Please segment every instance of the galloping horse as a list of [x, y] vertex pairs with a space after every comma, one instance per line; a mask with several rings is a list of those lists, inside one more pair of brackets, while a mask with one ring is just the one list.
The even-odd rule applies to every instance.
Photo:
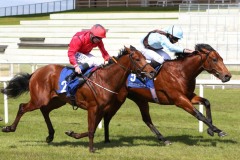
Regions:
[[[156, 90], [156, 94], [160, 104], [167, 105], [175, 105], [183, 109], [195, 117], [199, 120], [202, 121], [209, 127], [207, 131], [209, 135], [213, 136], [215, 131], [221, 137], [227, 134], [212, 124], [212, 119], [210, 107], [210, 102], [206, 99], [199, 96], [194, 93], [196, 82], [196, 77], [204, 70], [218, 78], [223, 82], [230, 81], [231, 75], [226, 67], [223, 62], [223, 60], [219, 54], [210, 46], [206, 44], [198, 44], [194, 47], [196, 51], [192, 54], [188, 54], [184, 57], [178, 59], [166, 61], [163, 65], [160, 71], [157, 75], [154, 81], [154, 85]], [[118, 95], [118, 100], [113, 103], [114, 107], [108, 107], [112, 109], [105, 114], [104, 119], [105, 138], [105, 142], [109, 142], [109, 125], [111, 118], [115, 115], [117, 111], [125, 101], [126, 97], [134, 101], [138, 106], [141, 112], [142, 118], [143, 120], [153, 133], [155, 133], [158, 139], [162, 141], [167, 145], [172, 143], [170, 141], [166, 140], [153, 124], [149, 112], [149, 107], [148, 102], [155, 102], [152, 97], [150, 91], [146, 89], [132, 88], [127, 88], [125, 85], [121, 90], [121, 91]], [[203, 104], [206, 109], [206, 117], [193, 106], [195, 104]]]
[[[120, 53], [117, 58], [117, 63], [110, 64], [98, 69], [90, 76], [85, 84], [79, 88], [77, 90], [75, 97], [76, 106], [88, 111], [88, 131], [84, 133], [80, 134], [72, 132], [68, 132], [65, 134], [76, 138], [89, 137], [89, 148], [90, 152], [94, 152], [93, 144], [94, 134], [97, 126], [104, 114], [108, 109], [107, 107], [112, 101], [116, 95], [125, 83], [126, 80], [129, 73], [132, 72], [143, 74], [149, 78], [153, 78], [156, 74], [154, 69], [145, 61], [145, 57], [132, 46], [129, 48], [125, 47]], [[54, 130], [49, 115], [52, 110], [61, 107], [67, 103], [71, 103], [71, 99], [67, 97], [65, 93], [61, 94], [57, 94], [59, 77], [64, 66], [60, 65], [47, 65], [37, 70], [32, 74], [18, 74], [9, 82], [7, 87], [1, 90], [2, 93], [7, 94], [10, 98], [15, 98], [28, 90], [30, 93], [30, 101], [27, 103], [21, 103], [15, 120], [12, 125], [3, 128], [2, 132], [13, 132], [15, 131], [20, 120], [24, 113], [38, 109], [40, 109], [43, 115], [48, 128], [49, 134], [46, 140], [48, 143], [52, 141], [54, 137]]]

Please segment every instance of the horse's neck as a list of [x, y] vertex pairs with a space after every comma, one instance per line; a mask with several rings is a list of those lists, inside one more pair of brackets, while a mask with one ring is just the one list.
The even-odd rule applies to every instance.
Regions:
[[185, 79], [190, 80], [195, 80], [198, 75], [203, 71], [202, 64], [204, 60], [205, 56], [195, 55], [196, 56], [192, 56], [185, 58], [181, 63], [180, 60], [178, 64], [181, 69], [182, 74], [183, 74]]
[[188, 69], [186, 75], [188, 75], [188, 77], [192, 77], [193, 79], [197, 79], [196, 78], [203, 70], [202, 66], [205, 58], [207, 57], [199, 55], [193, 55], [195, 56], [188, 57], [186, 60], [186, 65]]
[[125, 83], [126, 80], [128, 75], [130, 72], [129, 67], [130, 69], [130, 61], [123, 57], [116, 63], [118, 64], [113, 64], [110, 66], [106, 68], [107, 75], [106, 73], [104, 77], [102, 77], [105, 82], [110, 86], [112, 90], [117, 91], [122, 87], [123, 83]]

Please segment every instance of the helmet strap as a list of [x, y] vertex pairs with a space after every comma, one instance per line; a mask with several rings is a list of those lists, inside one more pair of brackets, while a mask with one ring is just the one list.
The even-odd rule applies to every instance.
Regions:
[[173, 37], [173, 32], [174, 26], [173, 24], [172, 31], [172, 35]]

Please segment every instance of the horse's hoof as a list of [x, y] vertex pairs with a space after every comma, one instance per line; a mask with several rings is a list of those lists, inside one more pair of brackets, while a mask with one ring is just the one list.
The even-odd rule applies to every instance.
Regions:
[[104, 143], [110, 143], [110, 140], [105, 140]]
[[2, 128], [2, 132], [14, 132], [15, 130], [16, 129], [12, 129], [11, 126], [7, 126]]
[[74, 132], [72, 131], [66, 131], [65, 134], [71, 137], [72, 137], [72, 136]]
[[172, 144], [171, 141], [167, 140], [163, 142], [165, 143], [164, 144], [167, 146]]
[[227, 136], [228, 135], [224, 132], [222, 131], [218, 133], [218, 136], [221, 137]]
[[3, 118], [0, 117], [0, 121], [3, 121]]
[[51, 143], [53, 141], [54, 137], [52, 136], [48, 136], [46, 139], [47, 144], [48, 143]]
[[214, 133], [212, 129], [208, 128], [207, 131], [207, 132], [210, 136], [214, 136]]
[[96, 153], [94, 152], [98, 149], [94, 148], [90, 148], [89, 151], [91, 153]]

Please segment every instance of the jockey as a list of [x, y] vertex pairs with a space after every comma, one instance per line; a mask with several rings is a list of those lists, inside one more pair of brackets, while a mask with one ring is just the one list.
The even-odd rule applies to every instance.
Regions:
[[[105, 50], [102, 38], [106, 38], [106, 30], [103, 26], [99, 24], [94, 24], [90, 30], [89, 30], [78, 32], [73, 36], [71, 41], [69, 45], [68, 54], [69, 59], [70, 63], [74, 66], [75, 70], [75, 73], [71, 74], [67, 79], [67, 81], [71, 81], [77, 74], [81, 74], [84, 71], [90, 67], [94, 66], [98, 66], [109, 60], [109, 55], [107, 51]], [[100, 50], [104, 61], [99, 60], [99, 59], [90, 53], [94, 47], [98, 47]]]
[[166, 28], [165, 27], [162, 31], [160, 30], [155, 30], [148, 33], [141, 41], [141, 45], [139, 49], [146, 58], [147, 60], [152, 61], [154, 60], [155, 61], [161, 64], [166, 60], [172, 59], [170, 57], [163, 49], [167, 49], [172, 52], [185, 53], [192, 53], [193, 51], [194, 50], [186, 49], [185, 49], [179, 46], [175, 45], [174, 44], [179, 41], [178, 40], [183, 38], [183, 32], [180, 26], [173, 25]]

